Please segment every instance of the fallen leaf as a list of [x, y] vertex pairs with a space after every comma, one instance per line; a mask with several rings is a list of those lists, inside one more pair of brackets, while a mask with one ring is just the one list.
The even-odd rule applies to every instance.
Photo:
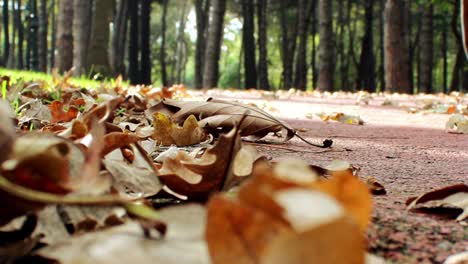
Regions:
[[182, 151], [178, 152], [174, 158], [168, 156], [164, 161], [162, 167], [159, 171], [159, 179], [172, 190], [179, 194], [192, 198], [201, 199], [205, 199], [210, 193], [221, 190], [232, 183], [228, 181], [232, 172], [231, 168], [233, 160], [241, 145], [239, 133], [239, 129], [235, 128], [225, 135], [221, 135], [216, 145], [206, 150], [200, 158], [195, 158]]
[[271, 115], [255, 107], [233, 102], [225, 101], [211, 98], [204, 102], [186, 101], [164, 100], [147, 110], [147, 114], [151, 116], [158, 111], [170, 116], [177, 123], [183, 122], [188, 116], [193, 115], [199, 119], [199, 126], [216, 131], [218, 128], [231, 129], [245, 116], [245, 119], [240, 126], [241, 136], [253, 136], [259, 139], [272, 132], [279, 132], [286, 129], [286, 134], [283, 135], [283, 139], [287, 141], [295, 135], [295, 130], [291, 128]]
[[[65, 105], [62, 102], [58, 101], [54, 101], [48, 106], [51, 112], [52, 116], [52, 123], [64, 122], [68, 122], [76, 118], [79, 112], [77, 108], [73, 106]], [[65, 107], [67, 108], [65, 111]]]
[[464, 252], [449, 256], [445, 261], [444, 264], [467, 264], [468, 262], [468, 251], [466, 251]]
[[188, 116], [184, 122], [182, 128], [172, 122], [165, 114], [161, 113], [155, 113], [153, 123], [154, 129], [152, 137], [156, 142], [158, 144], [165, 146], [175, 145], [178, 146], [186, 146], [198, 144], [206, 139], [206, 135], [203, 130], [199, 125], [194, 115]]
[[468, 120], [464, 115], [460, 114], [455, 114], [448, 120], [446, 124], [446, 128], [450, 131], [452, 131], [456, 133], [467, 134], [468, 134]]
[[340, 122], [345, 124], [358, 125], [364, 125], [364, 122], [359, 116], [349, 115], [340, 112], [338, 113], [330, 113], [332, 114], [321, 113], [317, 114], [323, 121], [327, 121], [331, 120]]
[[14, 114], [10, 107], [6, 101], [2, 99], [0, 102], [0, 150], [1, 148], [0, 157], [0, 164], [8, 158], [12, 149], [14, 140], [15, 140], [16, 134], [15, 128], [13, 124], [12, 117], [14, 117]]
[[373, 177], [368, 177], [366, 181], [369, 188], [372, 194], [377, 195], [384, 195], [387, 193], [385, 188], [383, 185], [376, 181], [377, 180]]
[[460, 208], [463, 212], [455, 219], [460, 222], [467, 220], [468, 214], [468, 186], [465, 184], [457, 184], [428, 192], [417, 197], [411, 197], [406, 201], [407, 209], [408, 211], [417, 207], [417, 205], [423, 204], [422, 207], [433, 208]]

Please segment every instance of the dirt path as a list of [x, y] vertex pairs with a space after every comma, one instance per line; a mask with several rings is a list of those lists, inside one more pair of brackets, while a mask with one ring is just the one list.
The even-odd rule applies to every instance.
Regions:
[[[277, 148], [273, 146], [259, 146], [260, 151], [274, 158], [287, 157], [296, 157], [304, 159], [313, 164], [324, 165], [335, 159], [346, 160], [361, 168], [360, 175], [374, 177], [386, 187], [387, 195], [375, 197], [373, 219], [373, 223], [369, 232], [369, 251], [398, 263], [442, 263], [449, 255], [468, 250], [468, 227], [459, 224], [445, 217], [428, 215], [405, 211], [405, 202], [408, 197], [420, 195], [432, 189], [458, 183], [468, 183], [468, 135], [449, 134], [445, 130], [445, 124], [450, 115], [442, 114], [410, 114], [401, 106], [382, 106], [383, 98], [372, 99], [368, 105], [362, 104], [356, 105], [356, 97], [324, 98], [293, 96], [286, 99], [264, 100], [259, 94], [245, 93], [226, 94], [213, 91], [202, 96], [222, 97], [255, 104], [268, 110], [295, 128], [306, 129], [300, 134], [316, 143], [326, 138], [332, 138], [334, 142], [334, 150], [326, 152], [309, 146], [295, 139], [287, 144]], [[349, 125], [336, 122], [324, 122], [314, 115], [311, 120], [305, 116], [321, 112], [343, 112], [347, 114], [359, 115], [366, 123], [362, 126]], [[398, 103], [410, 106], [414, 104], [415, 99], [400, 97]]]

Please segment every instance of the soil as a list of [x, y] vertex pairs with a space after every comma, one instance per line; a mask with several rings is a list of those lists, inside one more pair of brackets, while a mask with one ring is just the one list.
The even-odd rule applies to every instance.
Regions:
[[[419, 99], [434, 100], [449, 100], [449, 97], [418, 97], [398, 96], [391, 101], [399, 106], [383, 106], [384, 96], [376, 96], [367, 103], [356, 103], [356, 95], [343, 95], [325, 97], [286, 95], [266, 100], [267, 95], [255, 92], [233, 93], [211, 91], [198, 96], [222, 98], [256, 104], [283, 120], [293, 127], [301, 130], [300, 134], [308, 140], [318, 143], [329, 137], [334, 141], [332, 150], [325, 150], [309, 146], [296, 138], [283, 145], [258, 145], [260, 152], [273, 158], [294, 157], [305, 159], [312, 164], [323, 166], [336, 159], [345, 160], [360, 168], [359, 175], [364, 178], [371, 176], [385, 186], [388, 194], [374, 197], [373, 223], [368, 231], [368, 247], [370, 252], [396, 263], [442, 263], [448, 256], [468, 250], [468, 227], [456, 222], [445, 214], [431, 214], [405, 211], [405, 201], [410, 197], [419, 195], [431, 190], [458, 183], [468, 184], [468, 135], [448, 133], [444, 127], [450, 115], [431, 113], [409, 113], [406, 109], [415, 105]], [[337, 112], [360, 116], [365, 122], [363, 126], [345, 124], [333, 121], [324, 122], [314, 114], [322, 112], [328, 113]]]

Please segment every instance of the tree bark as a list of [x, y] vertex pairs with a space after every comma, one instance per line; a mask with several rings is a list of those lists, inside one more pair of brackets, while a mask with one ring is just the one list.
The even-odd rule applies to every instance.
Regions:
[[311, 58], [312, 78], [312, 83], [314, 91], [317, 87], [318, 81], [318, 71], [316, 59], [317, 49], [316, 39], [317, 29], [317, 0], [312, 0], [313, 2], [313, 7], [311, 27], [312, 28], [311, 32], [312, 36], [312, 43]]
[[375, 58], [373, 50], [373, 14], [374, 0], [365, 0], [364, 4], [365, 10], [365, 33], [363, 39], [362, 38], [361, 54], [358, 73], [357, 89], [364, 89], [370, 92], [375, 92], [376, 88], [375, 77]]
[[291, 20], [288, 15], [287, 1], [280, 1], [280, 12], [281, 34], [281, 55], [283, 67], [282, 78], [283, 88], [288, 89], [293, 87], [293, 64], [296, 50], [297, 26], [297, 15], [295, 20]]
[[39, 22], [39, 29], [38, 36], [39, 34], [38, 45], [38, 62], [39, 70], [43, 72], [47, 72], [47, 61], [48, 45], [47, 41], [48, 33], [48, 22], [47, 5], [47, 1], [45, 0], [41, 0], [40, 2], [39, 15], [38, 14]]
[[253, 1], [249, 0], [242, 0], [242, 15], [243, 19], [242, 38], [244, 49], [244, 64], [245, 88], [256, 88], [257, 86], [256, 58], [256, 52], [254, 32], [254, 6]]
[[187, 18], [187, 12], [186, 14], [187, 7], [187, 3], [185, 0], [182, 4], [181, 15], [179, 22], [179, 26], [177, 35], [176, 66], [176, 83], [181, 84], [186, 80], [183, 75], [186, 64], [187, 58], [187, 45], [185, 37], [185, 29]]
[[219, 62], [221, 50], [221, 41], [223, 36], [223, 32], [224, 18], [226, 7], [226, 0], [212, 0], [211, 2], [210, 21], [208, 29], [204, 67], [203, 76], [203, 88], [211, 88], [216, 87], [218, 81], [219, 73]]
[[268, 61], [267, 42], [268, 44], [267, 35], [267, 16], [268, 0], [257, 0], [257, 11], [258, 33], [258, 45], [259, 53], [258, 68], [258, 72], [259, 88], [266, 90], [270, 90], [270, 86], [268, 74]]
[[318, 88], [321, 91], [333, 91], [334, 71], [334, 41], [333, 37], [332, 16], [332, 2], [328, 0], [319, 0], [320, 27], [320, 31], [319, 58], [319, 65]]
[[3, 3], [3, 14], [2, 12], [3, 20], [3, 31], [4, 35], [3, 50], [4, 52], [2, 66], [6, 66], [8, 62], [10, 49], [9, 29], [9, 12], [8, 8], [9, 6], [9, 2], [8, 0], [4, 0]]
[[38, 46], [38, 30], [39, 24], [37, 14], [37, 0], [30, 0], [28, 6], [28, 12], [29, 10], [28, 19], [28, 35], [27, 33], [28, 39], [27, 43], [28, 55], [28, 69], [35, 71], [39, 70]]
[[129, 65], [128, 69], [129, 73], [128, 74], [131, 84], [138, 84], [140, 80], [139, 59], [139, 17], [138, 13], [139, 5], [139, 1], [135, 0], [129, 2], [130, 25], [129, 42], [128, 50], [129, 54]]
[[152, 0], [141, 0], [141, 35], [140, 33], [141, 39], [141, 59], [140, 64], [141, 78], [141, 82], [148, 85], [152, 83], [151, 76], [151, 67], [150, 30], [150, 22], [151, 4]]
[[110, 62], [112, 70], [114, 76], [120, 75], [125, 73], [125, 66], [124, 62], [125, 56], [125, 45], [127, 38], [127, 29], [129, 13], [129, 2], [132, 0], [118, 0], [116, 3], [116, 7], [114, 20], [113, 27], [113, 31], [111, 43], [111, 51]]
[[74, 42], [74, 49], [73, 53], [74, 55], [73, 64], [75, 68], [74, 75], [79, 76], [86, 74], [88, 69], [87, 58], [90, 42], [92, 19], [92, 7], [93, 1], [74, 0], [74, 12], [75, 14], [73, 22]]
[[162, 2], [163, 12], [161, 18], [161, 35], [160, 56], [161, 77], [162, 84], [165, 88], [169, 85], [168, 80], [166, 62], [166, 52], [165, 48], [166, 36], [166, 18], [167, 14], [168, 2], [170, 0], [163, 0]]
[[433, 4], [429, 4], [424, 7], [422, 18], [422, 24], [420, 41], [421, 59], [421, 71], [419, 92], [424, 93], [433, 93], [432, 87], [433, 71], [434, 64], [433, 60], [434, 46], [434, 30], [433, 11], [434, 9]]
[[111, 76], [111, 71], [109, 61], [109, 45], [110, 35], [109, 24], [112, 20], [114, 5], [114, 0], [94, 0], [92, 20], [91, 35], [87, 59], [88, 71], [92, 74], [100, 74], [103, 76]]
[[385, 6], [385, 0], [380, 0], [380, 4], [379, 25], [379, 57], [380, 61], [379, 68], [379, 80], [380, 92], [384, 91], [386, 86], [385, 77], [385, 55], [384, 34], [384, 30], [385, 26], [384, 22]]
[[203, 87], [203, 76], [204, 60], [206, 41], [206, 32], [208, 21], [209, 16], [208, 12], [209, 12], [210, 0], [196, 0], [195, 5], [196, 17], [197, 37], [196, 41], [195, 68], [195, 88], [200, 89]]
[[295, 78], [295, 88], [302, 90], [306, 90], [307, 86], [307, 49], [307, 40], [308, 34], [309, 18], [312, 13], [313, 9], [313, 0], [298, 0], [298, 29], [299, 43], [298, 50], [296, 55]]
[[468, 60], [468, 0], [461, 0], [461, 5], [460, 12], [461, 10], [460, 17], [461, 15], [462, 33], [462, 41], [466, 57]]
[[16, 66], [19, 70], [24, 68], [24, 55], [23, 57], [24, 47], [23, 43], [24, 41], [24, 30], [22, 18], [21, 4], [21, 0], [17, 0], [15, 6], [16, 6], [15, 10], [14, 19], [15, 27], [17, 28], [18, 34], [16, 46], [17, 46], [17, 53]]
[[57, 54], [55, 63], [55, 67], [58, 68], [59, 72], [63, 72], [67, 71], [71, 69], [73, 65], [73, 34], [72, 30], [73, 12], [73, 0], [60, 0], [59, 3], [59, 8], [57, 26]]
[[386, 92], [412, 93], [411, 89], [409, 71], [409, 53], [407, 21], [406, 22], [407, 17], [405, 13], [407, 2], [406, 0], [387, 0], [385, 10], [385, 30], [384, 34], [385, 50], [385, 62]]

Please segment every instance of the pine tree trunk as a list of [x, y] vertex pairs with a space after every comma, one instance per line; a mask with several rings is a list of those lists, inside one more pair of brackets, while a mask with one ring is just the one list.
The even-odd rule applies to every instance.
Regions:
[[114, 5], [114, 0], [94, 0], [94, 5], [92, 19], [91, 35], [89, 48], [88, 52], [87, 63], [92, 74], [97, 73], [101, 74], [104, 76], [111, 76], [111, 71], [109, 61], [109, 44], [110, 36], [109, 25], [112, 20]]
[[307, 88], [307, 66], [306, 62], [307, 58], [307, 42], [309, 18], [312, 11], [312, 0], [298, 0], [298, 29], [299, 43], [298, 50], [296, 55], [295, 78], [295, 86], [297, 89], [304, 90]]
[[166, 36], [166, 18], [167, 14], [168, 2], [170, 0], [163, 0], [162, 2], [163, 8], [163, 12], [161, 18], [161, 37], [160, 56], [161, 78], [162, 86], [166, 87], [169, 85], [167, 72], [166, 59], [166, 52], [165, 48]]
[[37, 0], [29, 0], [28, 31], [28, 41], [27, 45], [28, 53], [28, 69], [35, 71], [39, 70], [38, 46], [38, 33], [39, 23], [37, 15]]
[[259, 88], [266, 90], [270, 90], [270, 86], [268, 74], [268, 61], [267, 42], [268, 44], [267, 37], [267, 16], [268, 0], [257, 0], [257, 6], [258, 38], [258, 45], [259, 53], [258, 68], [258, 72]]
[[361, 54], [358, 73], [358, 78], [357, 85], [358, 89], [364, 89], [370, 92], [375, 92], [375, 58], [373, 50], [373, 14], [374, 0], [365, 0], [365, 33], [363, 39], [362, 38]]
[[385, 30], [384, 34], [385, 50], [385, 66], [386, 92], [412, 93], [411, 89], [409, 71], [409, 53], [407, 21], [406, 22], [407, 16], [405, 13], [407, 1], [403, 0], [387, 0], [385, 10]]
[[129, 2], [130, 27], [129, 40], [128, 53], [129, 51], [129, 61], [128, 74], [131, 84], [138, 84], [140, 80], [139, 61], [139, 21], [138, 8], [139, 4], [137, 0], [133, 0]]
[[74, 57], [73, 64], [75, 68], [74, 75], [79, 76], [87, 74], [87, 56], [89, 48], [91, 31], [92, 20], [92, 1], [74, 0], [74, 12], [75, 14], [73, 22], [74, 40]]
[[209, 4], [210, 0], [196, 0], [195, 4], [197, 33], [195, 57], [195, 88], [200, 89], [203, 87], [203, 76], [204, 60], [206, 41], [206, 32], [208, 21]]
[[312, 36], [312, 43], [311, 58], [312, 78], [312, 82], [314, 91], [317, 87], [318, 77], [318, 73], [316, 57], [317, 51], [316, 37], [317, 31], [317, 21], [318, 23], [317, 14], [317, 0], [312, 0], [313, 2], [313, 7], [311, 27], [312, 28], [311, 32]]
[[56, 64], [56, 55], [55, 57], [57, 42], [57, 34], [58, 36], [57, 29], [57, 25], [58, 21], [57, 20], [55, 8], [56, 6], [56, 2], [55, 0], [51, 0], [51, 2], [49, 8], [49, 12], [51, 19], [51, 46], [49, 52], [48, 50], [49, 58], [49, 68], [54, 68]]
[[245, 88], [257, 88], [256, 58], [256, 52], [254, 32], [254, 6], [253, 1], [249, 0], [242, 0], [242, 15], [243, 19], [242, 38], [244, 49], [244, 66], [245, 84]]
[[57, 26], [57, 55], [55, 58], [55, 67], [58, 68], [59, 72], [63, 72], [67, 71], [71, 69], [73, 65], [73, 34], [72, 30], [73, 12], [73, 0], [60, 0], [59, 3], [59, 8]]
[[114, 20], [113, 27], [113, 31], [111, 43], [111, 51], [110, 62], [113, 74], [116, 76], [125, 73], [125, 66], [124, 62], [125, 56], [125, 45], [127, 38], [127, 29], [129, 13], [129, 2], [133, 0], [120, 0], [116, 2], [116, 14]]
[[9, 9], [8, 11], [9, 1], [7, 0], [3, 0], [3, 14], [2, 12], [3, 20], [3, 31], [4, 35], [3, 50], [4, 52], [2, 65], [5, 66], [8, 64], [9, 55], [10, 49], [9, 28]]
[[48, 33], [48, 22], [47, 5], [47, 1], [45, 0], [41, 0], [40, 3], [39, 13], [38, 17], [39, 21], [39, 29], [38, 50], [39, 70], [45, 72], [47, 72], [47, 61], [48, 45], [47, 41]]
[[433, 60], [434, 46], [434, 32], [433, 9], [434, 11], [433, 3], [425, 6], [423, 11], [422, 18], [422, 25], [420, 41], [421, 59], [421, 80], [419, 92], [426, 93], [433, 93], [432, 87], [433, 71], [434, 64]]
[[297, 15], [295, 20], [289, 19], [288, 14], [287, 1], [280, 1], [280, 12], [281, 34], [282, 38], [281, 43], [281, 55], [283, 67], [282, 78], [283, 88], [288, 89], [293, 87], [293, 64], [296, 50], [297, 26]]
[[332, 17], [332, 2], [328, 0], [319, 0], [320, 37], [319, 52], [319, 65], [318, 86], [319, 91], [333, 91], [334, 57], [334, 47]]
[[[152, 0], [141, 0], [141, 41], [140, 45], [141, 53], [140, 69], [141, 73], [141, 83], [148, 85], [152, 83], [151, 78], [151, 60], [150, 37], [150, 22], [151, 4]], [[165, 0], [166, 2], [169, 0]]]
[[184, 69], [186, 62], [187, 58], [185, 34], [185, 30], [187, 14], [186, 12], [187, 8], [187, 2], [182, 2], [181, 16], [179, 20], [179, 26], [177, 35], [176, 66], [176, 83], [181, 84], [179, 83], [183, 83], [185, 78], [183, 76]]
[[218, 79], [219, 75], [219, 62], [221, 50], [221, 42], [223, 35], [224, 16], [226, 9], [226, 0], [211, 0], [210, 23], [209, 23], [207, 39], [206, 44], [206, 49], [204, 66], [203, 77], [203, 88], [212, 88], [217, 86]]
[[446, 18], [443, 18], [443, 25], [442, 40], [442, 44], [443, 64], [443, 92], [446, 93], [448, 92], [448, 43], [448, 37], [447, 35], [448, 27], [447, 23]]
[[379, 70], [379, 80], [380, 92], [384, 91], [386, 86], [385, 79], [385, 54], [384, 35], [384, 31], [385, 25], [384, 21], [385, 5], [385, 0], [380, 0], [380, 4], [379, 25], [379, 57], [380, 61]]
[[24, 31], [22, 17], [22, 13], [21, 8], [18, 8], [19, 7], [21, 6], [21, 0], [17, 0], [15, 5], [17, 8], [15, 8], [14, 20], [15, 26], [17, 29], [18, 33], [16, 46], [17, 46], [17, 51], [16, 66], [19, 70], [24, 68], [24, 55], [23, 57], [24, 47], [23, 43], [24, 41]]
[[461, 15], [462, 31], [462, 40], [465, 53], [465, 54], [468, 60], [468, 0], [461, 0], [461, 9], [460, 7], [461, 12], [460, 17]]

